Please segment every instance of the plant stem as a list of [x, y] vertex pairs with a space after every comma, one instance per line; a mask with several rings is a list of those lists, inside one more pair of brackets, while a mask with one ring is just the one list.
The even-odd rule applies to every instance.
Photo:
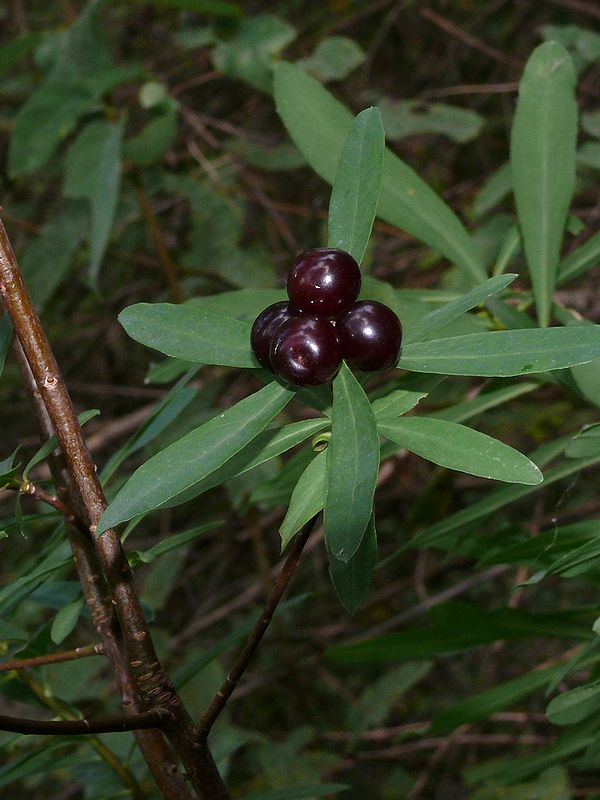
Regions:
[[256, 651], [271, 621], [277, 607], [289, 585], [296, 571], [303, 549], [314, 527], [315, 517], [304, 526], [295, 538], [283, 567], [273, 585], [260, 617], [222, 685], [199, 723], [198, 736], [200, 741], [206, 741], [212, 727], [228, 701]]
[[[41, 402], [46, 410], [58, 440], [69, 481], [78, 501], [70, 506], [80, 512], [91, 535], [87, 544], [96, 552], [109, 588], [124, 647], [120, 653], [116, 647], [104, 648], [117, 672], [127, 671], [120, 679], [122, 697], [130, 676], [143, 712], [157, 703], [169, 709], [172, 718], [163, 730], [183, 762], [193, 786], [202, 800], [229, 800], [229, 795], [207, 746], [197, 742], [193, 722], [157, 658], [135, 586], [131, 570], [117, 533], [113, 529], [98, 537], [94, 536], [98, 522], [107, 504], [95, 467], [88, 450], [70, 397], [44, 330], [25, 286], [5, 228], [0, 221], [0, 295], [13, 322], [14, 330], [32, 374]], [[127, 663], [123, 663], [122, 655], [127, 656]], [[115, 639], [111, 630], [109, 638]]]
[[[125, 709], [131, 713], [141, 713], [144, 709], [135, 686], [124, 640], [115, 615], [114, 608], [107, 594], [107, 587], [98, 555], [87, 529], [82, 534], [80, 526], [66, 525], [76, 568], [94, 625], [102, 641], [103, 653], [107, 655], [113, 667], [116, 683]], [[134, 736], [156, 782], [167, 800], [192, 800], [192, 796], [182, 774], [178, 769], [162, 731], [154, 729], [134, 731]], [[37, 420], [42, 444], [55, 435], [55, 431], [18, 338], [13, 345], [26, 391], [29, 397]], [[82, 509], [82, 501], [73, 485], [60, 450], [56, 450], [49, 456], [49, 462], [59, 496], [72, 508]], [[82, 516], [86, 513], [84, 509], [78, 512]], [[109, 755], [100, 753], [103, 759]]]
[[180, 303], [185, 299], [177, 274], [177, 269], [169, 251], [151, 203], [138, 174], [134, 172], [132, 178], [141, 211], [152, 237], [165, 278], [168, 285], [173, 302]]
[[102, 644], [98, 643], [72, 649], [72, 650], [20, 659], [13, 659], [0, 663], [0, 673], [59, 663], [97, 655], [103, 655], [103, 648]]
[[20, 733], [26, 735], [32, 734], [41, 735], [79, 735], [129, 731], [152, 728], [162, 728], [170, 718], [170, 713], [164, 708], [157, 709], [134, 715], [109, 717], [102, 719], [94, 720], [82, 719], [51, 721], [29, 719], [4, 715], [0, 715], [0, 730]]

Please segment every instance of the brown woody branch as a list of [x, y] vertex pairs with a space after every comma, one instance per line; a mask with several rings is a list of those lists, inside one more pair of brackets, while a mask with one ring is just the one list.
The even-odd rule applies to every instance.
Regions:
[[[99, 557], [86, 526], [85, 533], [81, 533], [81, 519], [85, 513], [81, 499], [73, 485], [60, 450], [56, 450], [48, 457], [59, 497], [78, 511], [79, 524], [75, 526], [68, 525], [67, 530], [79, 579], [96, 629], [102, 641], [103, 650], [111, 662], [123, 706], [129, 713], [142, 713], [144, 709], [135, 686], [124, 640], [109, 596]], [[184, 779], [177, 767], [162, 731], [155, 729], [133, 731], [135, 738], [154, 778], [167, 800], [192, 800], [192, 796]], [[54, 428], [22, 348], [16, 339], [15, 350], [24, 384], [35, 414], [42, 442], [46, 441], [55, 435]], [[123, 773], [125, 785], [129, 785], [129, 778]], [[109, 754], [103, 751], [103, 757], [111, 760]], [[114, 770], [119, 772], [118, 764], [113, 763]]]
[[170, 719], [170, 712], [162, 707], [144, 713], [126, 716], [117, 716], [94, 720], [37, 720], [0, 715], [0, 730], [19, 733], [26, 735], [80, 735], [130, 731], [144, 729], [164, 727]]
[[[91, 553], [95, 552], [111, 595], [123, 647], [114, 645], [115, 630], [107, 631], [106, 607], [96, 609], [101, 626], [112, 646], [104, 648], [117, 673], [121, 673], [119, 684], [123, 698], [127, 692], [129, 703], [137, 695], [144, 712], [158, 702], [170, 711], [170, 720], [163, 730], [183, 762], [192, 785], [202, 800], [229, 800], [229, 795], [207, 746], [196, 742], [193, 722], [158, 660], [135, 587], [131, 570], [117, 533], [112, 529], [100, 537], [93, 536], [107, 503], [60, 370], [24, 283], [4, 226], [0, 222], [0, 295], [13, 322], [15, 332], [32, 375], [40, 403], [45, 409], [58, 440], [71, 492], [78, 500], [69, 504], [77, 510], [91, 535], [85, 545], [85, 563], [78, 564], [88, 573], [85, 580], [95, 580], [99, 577], [93, 574]], [[126, 687], [131, 679], [133, 686]]]
[[0, 663], [0, 673], [31, 668], [70, 661], [92, 656], [101, 655], [104, 653], [102, 643], [97, 643], [79, 647], [70, 650], [25, 658], [16, 658]]
[[222, 711], [255, 653], [271, 621], [277, 607], [289, 585], [296, 571], [304, 547], [314, 527], [314, 517], [302, 529], [295, 539], [282, 569], [272, 587], [260, 617], [222, 685], [216, 694], [212, 702], [200, 721], [198, 733], [199, 741], [205, 741], [214, 723]]

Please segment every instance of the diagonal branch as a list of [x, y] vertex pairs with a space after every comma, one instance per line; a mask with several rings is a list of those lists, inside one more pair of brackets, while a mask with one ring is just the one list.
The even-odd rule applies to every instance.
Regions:
[[131, 731], [143, 729], [164, 727], [170, 719], [170, 712], [162, 707], [139, 714], [109, 717], [103, 719], [93, 720], [84, 719], [78, 720], [36, 720], [10, 716], [0, 715], [0, 730], [20, 733], [26, 735], [32, 734], [41, 735], [81, 735]]
[[15, 658], [0, 663], [0, 673], [16, 670], [20, 670], [64, 662], [103, 654], [103, 648], [102, 644], [98, 643], [78, 647], [71, 650], [37, 656], [22, 658]]
[[291, 581], [296, 571], [303, 550], [316, 522], [313, 517], [302, 529], [295, 539], [282, 569], [274, 583], [268, 597], [261, 615], [226, 678], [200, 722], [198, 733], [199, 741], [205, 741], [214, 723], [222, 711], [255, 653], [272, 619], [276, 609]]
[[[164, 727], [165, 733], [184, 764], [192, 784], [202, 800], [229, 800], [229, 795], [207, 746], [196, 743], [193, 722], [157, 658], [135, 586], [131, 570], [117, 533], [112, 529], [100, 537], [93, 536], [107, 503], [69, 395], [52, 350], [24, 283], [5, 228], [0, 221], [0, 295], [13, 322], [14, 330], [32, 374], [39, 398], [50, 420], [58, 441], [71, 489], [78, 502], [69, 504], [80, 513], [91, 534], [86, 544], [87, 553], [95, 551], [109, 588], [123, 642], [123, 650], [104, 648], [117, 673], [128, 666], [128, 675], [120, 680], [121, 693], [130, 675], [144, 711], [157, 702], [170, 710], [170, 722]], [[127, 665], [123, 664], [122, 655], [127, 655]]]
[[[116, 683], [125, 709], [137, 714], [144, 710], [135, 687], [124, 642], [107, 589], [99, 558], [89, 533], [80, 518], [85, 512], [80, 498], [74, 489], [60, 451], [56, 450], [50, 456], [49, 460], [58, 494], [70, 507], [78, 510], [76, 526], [68, 525], [67, 530], [76, 568], [94, 625], [102, 641], [103, 652], [107, 655], [113, 667]], [[161, 731], [156, 729], [134, 731], [135, 738], [154, 778], [167, 800], [191, 800], [191, 795], [187, 785], [177, 766]], [[15, 352], [24, 384], [36, 417], [42, 442], [46, 442], [56, 434], [22, 348], [16, 339]], [[110, 760], [108, 752], [103, 752], [103, 756]], [[118, 772], [117, 765], [112, 765]]]

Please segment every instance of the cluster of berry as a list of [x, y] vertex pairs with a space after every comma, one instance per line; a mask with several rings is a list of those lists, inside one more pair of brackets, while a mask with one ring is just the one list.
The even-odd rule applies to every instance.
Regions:
[[353, 367], [366, 371], [381, 371], [393, 366], [398, 358], [402, 337], [400, 320], [389, 307], [376, 301], [357, 301], [361, 284], [360, 267], [348, 252], [332, 248], [319, 248], [305, 251], [299, 255], [287, 278], [288, 301], [274, 303], [261, 312], [254, 322], [251, 333], [251, 347], [259, 363], [289, 383], [300, 386], [311, 386], [328, 382], [334, 377], [344, 359]]

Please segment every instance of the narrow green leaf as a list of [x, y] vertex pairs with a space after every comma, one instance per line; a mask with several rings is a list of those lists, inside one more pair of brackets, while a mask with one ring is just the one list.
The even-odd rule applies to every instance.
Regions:
[[523, 610], [506, 607], [489, 610], [479, 608], [464, 602], [456, 601], [437, 606], [429, 612], [431, 626], [382, 635], [353, 644], [335, 645], [326, 651], [326, 655], [333, 660], [346, 663], [374, 663], [449, 655], [470, 650], [480, 645], [498, 641], [516, 641], [538, 637], [544, 637], [572, 639], [589, 638], [591, 633], [578, 612], [559, 612], [543, 614], [533, 614]]
[[[53, 436], [45, 442], [32, 457], [23, 470], [23, 479], [27, 480], [30, 472], [35, 466], [45, 460], [53, 451], [59, 447], [57, 438]], [[91, 409], [78, 415], [78, 421], [81, 426], [85, 425], [87, 422], [100, 414], [99, 409]]]
[[488, 297], [498, 294], [517, 278], [517, 274], [508, 274], [490, 278], [461, 297], [427, 314], [416, 322], [405, 328], [403, 339], [404, 345], [424, 340], [460, 316], [484, 302]]
[[600, 231], [592, 236], [583, 244], [565, 258], [560, 264], [557, 285], [561, 285], [579, 276], [597, 264], [600, 257]]
[[600, 706], [600, 681], [596, 681], [563, 693], [551, 700], [546, 709], [546, 714], [551, 723], [558, 725], [571, 725], [582, 721], [597, 711]]
[[380, 433], [405, 448], [441, 466], [479, 476], [507, 482], [534, 485], [542, 481], [543, 477], [537, 466], [524, 455], [511, 447], [483, 433], [453, 422], [432, 418], [412, 416], [393, 420], [379, 421], [377, 426]]
[[283, 552], [293, 537], [305, 524], [323, 509], [326, 493], [326, 482], [327, 450], [318, 454], [308, 465], [300, 477], [294, 489], [286, 515], [279, 529], [282, 541], [281, 546]]
[[250, 346], [250, 324], [223, 315], [219, 313], [198, 308], [190, 304], [180, 305], [165, 303], [152, 304], [140, 303], [124, 309], [118, 317], [120, 322], [130, 337], [147, 346], [171, 356], [193, 362], [251, 368], [258, 366], [252, 354]]
[[114, 453], [101, 472], [101, 480], [105, 486], [124, 460], [150, 443], [157, 437], [173, 422], [177, 419], [197, 394], [197, 389], [185, 385], [197, 370], [191, 369], [187, 374], [157, 405], [154, 411], [125, 445]]
[[505, 199], [511, 191], [512, 186], [510, 164], [505, 163], [491, 174], [487, 179], [475, 197], [472, 207], [472, 212], [475, 217], [481, 217]]
[[310, 56], [296, 63], [302, 68], [324, 82], [343, 79], [361, 64], [365, 59], [366, 55], [354, 40], [344, 36], [333, 36], [325, 39], [321, 39]]
[[143, 551], [134, 550], [130, 552], [130, 561], [137, 562], [151, 563], [162, 555], [180, 547], [184, 546], [199, 537], [225, 524], [222, 520], [217, 520], [168, 537], [147, 550]]
[[[409, 544], [411, 549], [431, 546], [449, 533], [490, 516], [493, 512], [534, 492], [541, 486], [545, 488], [586, 468], [600, 462], [600, 456], [586, 459], [570, 460], [545, 472], [543, 484], [539, 484], [535, 486], [515, 486], [503, 487], [491, 493], [483, 499], [453, 514], [415, 535]], [[565, 445], [564, 440], [557, 440], [544, 448], [546, 454], [557, 455]], [[533, 453], [531, 458], [539, 467], [543, 466], [546, 460]], [[540, 454], [542, 448], [536, 452]]]
[[575, 458], [573, 459], [594, 457], [600, 455], [600, 422], [586, 427], [569, 442], [565, 451], [565, 455], [569, 458]]
[[412, 371], [441, 374], [504, 377], [556, 370], [591, 361], [600, 356], [600, 325], [587, 325], [538, 329], [498, 331], [470, 334], [409, 344], [402, 348], [398, 366]]
[[324, 513], [324, 527], [326, 544], [336, 559], [347, 562], [358, 549], [370, 519], [379, 465], [379, 440], [375, 418], [368, 399], [360, 385], [346, 364], [343, 364], [333, 383], [332, 435], [327, 451], [327, 489]]
[[345, 562], [337, 559], [329, 552], [329, 573], [336, 592], [340, 601], [346, 610], [353, 614], [361, 607], [367, 596], [377, 557], [377, 539], [374, 516], [372, 515], [359, 547], [349, 561]]
[[45, 223], [40, 234], [28, 241], [20, 260], [24, 279], [38, 311], [42, 312], [67, 275], [75, 254], [87, 233], [89, 222], [89, 214], [85, 204], [75, 200], [66, 200], [58, 212]]
[[295, 393], [274, 381], [189, 433], [154, 456], [135, 471], [103, 514], [98, 527], [98, 534], [124, 521], [157, 508], [219, 468], [251, 441], [266, 427], [273, 417], [283, 409]]
[[7, 313], [0, 320], [0, 377], [1, 377], [4, 367], [6, 356], [12, 340], [12, 335], [13, 331], [12, 322]]
[[536, 670], [503, 683], [496, 684], [492, 689], [472, 695], [445, 709], [435, 715], [428, 731], [431, 735], [453, 730], [461, 725], [473, 723], [510, 708], [529, 695], [541, 689], [549, 684], [563, 666], [559, 665], [554, 667]]
[[577, 387], [582, 394], [595, 405], [600, 408], [600, 358], [586, 364], [578, 365], [572, 368], [571, 373], [573, 379]]
[[66, 159], [64, 193], [66, 197], [85, 198], [89, 201], [92, 211], [92, 226], [90, 236], [90, 250], [89, 279], [92, 285], [96, 284], [100, 267], [109, 238], [118, 202], [121, 173], [121, 147], [124, 128], [124, 121], [113, 123], [101, 120], [89, 123], [79, 135], [71, 147]]
[[381, 188], [383, 160], [385, 140], [379, 109], [369, 108], [359, 113], [353, 122], [342, 150], [331, 193], [328, 221], [328, 245], [349, 252], [360, 265], [367, 246], [376, 212]]
[[532, 383], [518, 383], [513, 385], [479, 395], [475, 398], [439, 411], [429, 413], [430, 417], [457, 423], [462, 423], [488, 410], [532, 391], [538, 388], [538, 384]]
[[384, 96], [376, 101], [381, 111], [387, 138], [396, 141], [407, 137], [431, 134], [445, 136], [459, 143], [465, 143], [472, 140], [478, 136], [484, 124], [484, 118], [472, 110], [441, 103], [432, 103], [421, 100], [402, 100]]
[[29, 636], [23, 629], [12, 623], [6, 620], [0, 619], [0, 642], [13, 641], [29, 641]]
[[516, 225], [512, 225], [508, 230], [504, 238], [493, 268], [493, 276], [504, 274], [505, 269], [516, 256], [522, 248], [522, 241], [519, 229]]
[[165, 508], [180, 504], [194, 498], [210, 489], [249, 471], [255, 467], [259, 466], [289, 450], [302, 442], [310, 436], [319, 432], [330, 425], [329, 419], [311, 419], [285, 425], [278, 430], [269, 429], [262, 432], [237, 454], [209, 476], [196, 483], [183, 493], [177, 495], [166, 503]]
[[417, 374], [405, 376], [385, 386], [386, 394], [377, 398], [372, 401], [372, 409], [377, 420], [389, 417], [401, 416], [413, 408], [435, 388], [443, 379], [439, 376], [421, 375]]
[[52, 641], [58, 645], [68, 637], [74, 629], [78, 621], [84, 602], [81, 597], [60, 609], [53, 620], [50, 633]]
[[[387, 149], [384, 156], [383, 179], [378, 215], [383, 219], [405, 230], [447, 257], [462, 270], [470, 282], [479, 283], [487, 277], [471, 238], [455, 214], [413, 170]], [[353, 118], [350, 112], [314, 79], [293, 64], [281, 62], [274, 66], [274, 85], [277, 110], [293, 140], [314, 170], [329, 183], [333, 182], [340, 155]]]
[[575, 164], [577, 125], [577, 111], [575, 99], [576, 76], [572, 61], [566, 49], [556, 42], [546, 42], [535, 49], [528, 62], [520, 84], [519, 95], [511, 136], [511, 168], [514, 193], [525, 253], [533, 285], [540, 326], [548, 326], [561, 244], [569, 207], [575, 184]]

